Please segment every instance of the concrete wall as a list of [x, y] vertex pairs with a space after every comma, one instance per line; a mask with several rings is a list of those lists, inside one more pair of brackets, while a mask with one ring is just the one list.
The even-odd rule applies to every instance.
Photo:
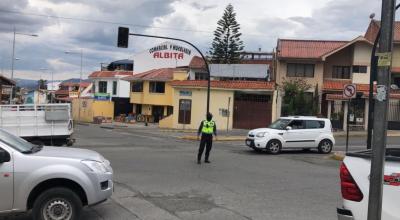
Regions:
[[400, 46], [399, 44], [395, 44], [393, 49], [392, 62], [393, 62], [392, 65], [393, 68], [400, 67]]
[[149, 81], [145, 81], [144, 83], [143, 81], [143, 92], [132, 92], [130, 98], [130, 102], [135, 104], [139, 104], [168, 106], [172, 106], [173, 104], [173, 97], [172, 99], [173, 94], [173, 90], [171, 86], [170, 87], [169, 82], [165, 82], [165, 93], [150, 93], [149, 90], [149, 86], [150, 82]]
[[[206, 105], [207, 93], [205, 88], [176, 88], [174, 91], [174, 98], [173, 102], [174, 110], [174, 114], [164, 119], [159, 124], [163, 126], [168, 125], [172, 128], [181, 129], [197, 129], [201, 121], [205, 119], [206, 111]], [[229, 119], [228, 129], [232, 129], [232, 122], [234, 95], [234, 91], [230, 90], [216, 90], [212, 89], [210, 94], [211, 98], [210, 103], [210, 112], [214, 115], [214, 119], [216, 123], [218, 130], [225, 129], [227, 128], [227, 124], [228, 118], [220, 115], [219, 109], [228, 109], [228, 100], [230, 97], [230, 104], [229, 109], [231, 113]], [[187, 99], [192, 100], [191, 113], [191, 123], [183, 125], [178, 123], [179, 111], [179, 99]], [[193, 95], [189, 96], [180, 96], [180, 91], [191, 91]]]
[[369, 84], [370, 70], [370, 62], [372, 50], [372, 46], [371, 45], [364, 42], [358, 42], [354, 44], [353, 63], [353, 65], [358, 65], [367, 66], [367, 73], [353, 73], [353, 78], [352, 78], [354, 83], [367, 84]]
[[[350, 46], [326, 58], [324, 65], [324, 78], [328, 79], [333, 78], [332, 75], [333, 66], [350, 66], [351, 68], [353, 61], [353, 48], [354, 47]], [[351, 73], [350, 75], [350, 80], [351, 78]]]
[[93, 118], [97, 116], [99, 116], [108, 117], [113, 119], [114, 113], [114, 102], [110, 101], [100, 101], [92, 99], [73, 99], [72, 102], [72, 111], [73, 119], [78, 121], [87, 122], [93, 122]]

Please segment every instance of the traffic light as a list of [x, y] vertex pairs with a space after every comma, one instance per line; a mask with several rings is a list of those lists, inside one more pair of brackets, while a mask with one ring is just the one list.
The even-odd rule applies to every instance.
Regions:
[[129, 36], [129, 28], [125, 27], [119, 27], [118, 30], [118, 47], [123, 48], [128, 48]]

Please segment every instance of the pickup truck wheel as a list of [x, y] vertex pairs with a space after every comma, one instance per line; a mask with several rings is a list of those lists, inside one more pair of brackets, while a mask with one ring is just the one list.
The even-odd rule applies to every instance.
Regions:
[[318, 149], [319, 153], [326, 154], [330, 153], [332, 151], [333, 145], [331, 141], [327, 139], [322, 140], [319, 144]]
[[75, 220], [79, 219], [82, 208], [82, 203], [79, 197], [74, 192], [69, 189], [65, 188], [54, 188], [48, 190], [44, 192], [35, 200], [32, 212], [33, 218], [35, 220]]
[[278, 140], [271, 140], [267, 143], [267, 147], [266, 148], [267, 152], [268, 152], [272, 154], [279, 154], [281, 150], [281, 142]]

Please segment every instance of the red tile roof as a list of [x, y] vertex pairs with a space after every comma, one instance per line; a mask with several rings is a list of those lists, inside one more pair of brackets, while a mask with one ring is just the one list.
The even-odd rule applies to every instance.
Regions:
[[8, 84], [9, 85], [16, 85], [16, 82], [15, 81], [8, 78], [2, 75], [0, 75], [0, 83], [3, 83], [4, 82]]
[[123, 78], [124, 80], [131, 81], [145, 81], [143, 80], [152, 81], [170, 81], [173, 79], [173, 75], [174, 71], [179, 70], [181, 70], [177, 68], [163, 68], [159, 69], [155, 69], [148, 71]]
[[[365, 34], [365, 38], [372, 42], [374, 42], [380, 27], [380, 21], [376, 20], [371, 20], [371, 21], [367, 30]], [[400, 42], [400, 21], [396, 21], [395, 23], [394, 32], [394, 42]]]
[[194, 56], [190, 62], [189, 65], [190, 68], [197, 69], [201, 69], [206, 68], [205, 63], [202, 57], [196, 56]]
[[113, 78], [117, 76], [131, 76], [135, 74], [131, 71], [96, 71], [89, 75], [89, 78]]
[[[351, 80], [325, 80], [323, 83], [323, 85], [322, 90], [327, 91], [343, 91], [345, 84], [350, 84], [352, 83]], [[361, 92], [368, 91], [369, 91], [369, 84], [356, 84], [357, 90], [358, 91], [363, 91]]]
[[[233, 89], [238, 89], [243, 90], [247, 89], [260, 90], [274, 90], [275, 88], [275, 82], [252, 81], [251, 81], [211, 81], [211, 88]], [[186, 80], [182, 81], [175, 81], [171, 82], [171, 86], [176, 87], [207, 87], [207, 81], [205, 80]]]
[[314, 40], [300, 40], [282, 39], [278, 39], [278, 52], [277, 54], [278, 58], [286, 58], [309, 59], [320, 59], [321, 56], [332, 51], [341, 47], [350, 41], [336, 41]]

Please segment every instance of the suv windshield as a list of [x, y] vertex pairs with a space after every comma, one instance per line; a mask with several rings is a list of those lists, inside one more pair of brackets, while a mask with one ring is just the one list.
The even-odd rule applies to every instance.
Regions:
[[34, 145], [19, 137], [11, 134], [5, 131], [0, 129], [0, 141], [17, 150], [21, 152], [31, 152], [35, 145]]
[[286, 127], [291, 121], [290, 119], [279, 119], [277, 120], [271, 124], [268, 128], [282, 130], [284, 130]]

